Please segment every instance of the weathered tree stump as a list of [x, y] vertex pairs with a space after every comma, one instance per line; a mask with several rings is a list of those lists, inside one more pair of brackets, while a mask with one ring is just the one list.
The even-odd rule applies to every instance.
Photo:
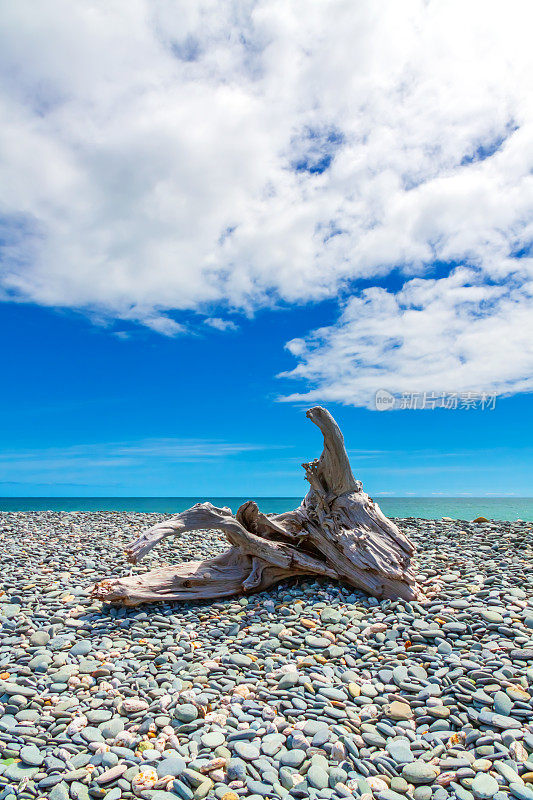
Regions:
[[407, 599], [421, 598], [411, 561], [415, 549], [413, 544], [381, 511], [379, 507], [362, 489], [362, 484], [354, 479], [340, 429], [328, 411], [320, 406], [307, 410], [307, 417], [319, 427], [324, 437], [324, 447], [320, 458], [303, 465], [310, 488], [300, 506], [293, 511], [277, 515], [267, 515], [260, 512], [255, 502], [247, 501], [233, 514], [229, 508], [218, 508], [209, 503], [199, 504], [150, 528], [126, 549], [127, 560], [135, 564], [164, 538], [193, 530], [216, 529], [224, 532], [230, 545], [229, 549], [215, 558], [200, 562], [195, 561], [156, 569], [144, 574], [103, 580], [94, 586], [93, 597], [108, 602], [130, 606], [148, 602], [212, 599], [263, 590], [281, 580], [297, 576], [320, 575], [339, 580], [379, 598], [400, 597]]

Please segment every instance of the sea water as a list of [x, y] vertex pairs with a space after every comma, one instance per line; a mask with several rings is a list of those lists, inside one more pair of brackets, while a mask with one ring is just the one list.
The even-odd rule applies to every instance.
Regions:
[[[195, 497], [30, 497], [0, 498], [0, 511], [107, 511], [177, 513], [186, 509], [198, 502], [210, 501], [217, 506], [226, 506], [235, 511], [245, 500], [254, 499], [264, 513], [280, 513], [296, 508], [301, 501], [301, 497]], [[533, 521], [533, 498], [506, 497], [384, 497], [374, 496], [386, 516], [403, 518], [410, 517], [437, 519], [446, 516], [456, 519], [470, 520], [480, 516], [498, 520], [522, 520]]]

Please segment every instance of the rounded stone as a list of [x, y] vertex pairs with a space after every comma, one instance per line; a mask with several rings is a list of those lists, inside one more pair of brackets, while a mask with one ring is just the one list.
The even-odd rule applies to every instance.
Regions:
[[189, 723], [197, 719], [198, 715], [198, 709], [192, 704], [187, 703], [180, 705], [176, 706], [174, 713], [175, 718], [184, 723]]
[[398, 701], [394, 701], [387, 707], [387, 716], [396, 721], [405, 721], [413, 718], [413, 713], [409, 704]]
[[326, 648], [331, 644], [330, 640], [324, 637], [316, 636], [311, 634], [305, 636], [305, 644], [310, 647], [317, 649], [321, 649]]
[[304, 750], [297, 748], [292, 750], [287, 750], [281, 753], [280, 762], [285, 766], [289, 766], [297, 768], [301, 766], [306, 757], [306, 754]]
[[533, 789], [529, 788], [528, 786], [517, 783], [511, 783], [509, 787], [511, 795], [519, 800], [533, 800]]
[[90, 653], [93, 648], [93, 644], [88, 640], [79, 640], [74, 644], [70, 650], [70, 655], [78, 656], [79, 655], [86, 655]]
[[102, 735], [106, 740], [110, 739], [114, 739], [124, 728], [124, 722], [122, 718], [118, 717], [115, 717], [111, 719], [103, 722], [99, 725], [99, 729]]
[[495, 778], [485, 772], [478, 772], [475, 776], [471, 784], [470, 789], [477, 800], [490, 800], [496, 793], [499, 789], [499, 785]]
[[61, 782], [54, 786], [49, 793], [50, 800], [69, 800], [69, 786], [65, 781], [61, 781]]
[[158, 775], [161, 779], [171, 774], [175, 778], [182, 773], [187, 766], [184, 759], [177, 756], [170, 756], [167, 758], [162, 758], [155, 766]]
[[236, 666], [242, 667], [249, 666], [253, 664], [253, 660], [247, 655], [238, 653], [234, 653], [229, 656], [230, 663]]
[[319, 766], [311, 765], [306, 776], [309, 785], [318, 790], [328, 788], [329, 778], [326, 770]]
[[278, 683], [278, 689], [289, 689], [294, 687], [299, 681], [299, 674], [295, 671], [284, 674], [281, 678]]
[[260, 757], [260, 753], [259, 748], [249, 742], [245, 741], [235, 741], [234, 744], [234, 750], [237, 755], [238, 756], [246, 761], [254, 761]]
[[30, 637], [30, 645], [34, 647], [40, 647], [45, 646], [50, 642], [50, 637], [48, 633], [43, 630], [39, 630], [34, 632]]
[[413, 796], [414, 800], [431, 800], [432, 794], [432, 790], [430, 786], [417, 786], [413, 792]]
[[45, 755], [34, 745], [28, 745], [22, 747], [20, 751], [20, 756], [23, 762], [28, 765], [33, 766], [39, 766], [43, 763]]
[[409, 740], [405, 739], [395, 739], [397, 740], [387, 741], [386, 747], [390, 755], [395, 762], [397, 764], [401, 765], [411, 763], [415, 760], [415, 758], [410, 748]]
[[225, 742], [226, 738], [222, 731], [213, 731], [202, 735], [201, 740], [202, 744], [206, 747], [213, 749], [221, 745]]
[[242, 759], [238, 758], [230, 758], [227, 763], [227, 768], [226, 770], [228, 779], [231, 781], [244, 781], [246, 777], [246, 763]]
[[404, 765], [402, 769], [402, 775], [408, 782], [416, 785], [421, 784], [428, 784], [433, 782], [440, 771], [433, 765], [421, 760], [416, 760], [414, 762]]

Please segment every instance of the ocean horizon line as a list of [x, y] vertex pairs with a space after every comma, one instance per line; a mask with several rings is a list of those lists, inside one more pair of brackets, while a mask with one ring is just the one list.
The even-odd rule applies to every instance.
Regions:
[[[177, 514], [199, 502], [210, 502], [218, 506], [226, 506], [235, 511], [245, 501], [251, 499], [256, 501], [264, 513], [283, 513], [298, 507], [303, 495], [209, 495], [170, 496], [110, 495], [70, 496], [20, 496], [0, 497], [0, 512], [41, 512], [144, 513]], [[376, 500], [386, 516], [398, 518], [440, 519], [444, 517], [468, 521], [480, 516], [499, 521], [533, 520], [533, 497], [482, 495], [457, 496], [451, 495], [426, 496], [422, 495], [380, 495], [376, 493], [370, 496]]]

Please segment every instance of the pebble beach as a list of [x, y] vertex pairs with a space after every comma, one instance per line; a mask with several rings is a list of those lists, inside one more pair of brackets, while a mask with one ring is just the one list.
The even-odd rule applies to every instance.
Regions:
[[[160, 514], [104, 512], [0, 512], [1, 584], [0, 615], [0, 798], [187, 800], [251, 798], [361, 798], [365, 800], [491, 800], [533, 800], [533, 525], [525, 522], [395, 519], [417, 546], [417, 571], [426, 583], [438, 579], [441, 591], [426, 603], [376, 599], [338, 583], [311, 579], [282, 584], [267, 592], [211, 603], [160, 604], [129, 609], [112, 607], [91, 599], [92, 584], [105, 577], [129, 573], [122, 551], [145, 528], [165, 518]], [[168, 539], [132, 570], [139, 573], [159, 565], [212, 557], [228, 547], [222, 534], [210, 530]]]

